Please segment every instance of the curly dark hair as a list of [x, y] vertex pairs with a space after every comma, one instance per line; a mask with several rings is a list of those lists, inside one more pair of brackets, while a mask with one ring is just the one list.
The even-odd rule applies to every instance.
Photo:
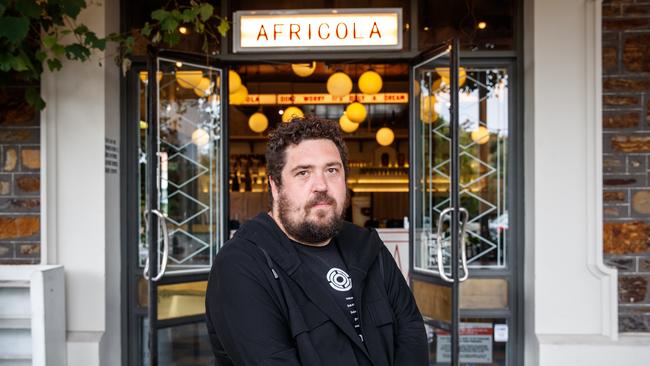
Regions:
[[[337, 122], [331, 120], [319, 118], [315, 116], [307, 116], [303, 118], [295, 118], [288, 123], [281, 123], [270, 135], [266, 150], [267, 175], [271, 178], [278, 187], [282, 186], [281, 173], [286, 163], [286, 156], [285, 152], [288, 147], [292, 145], [298, 145], [304, 140], [327, 139], [332, 141], [336, 146], [340, 154], [346, 178], [348, 174], [348, 152], [346, 144], [343, 140], [340, 128]], [[272, 201], [272, 194], [270, 198]]]

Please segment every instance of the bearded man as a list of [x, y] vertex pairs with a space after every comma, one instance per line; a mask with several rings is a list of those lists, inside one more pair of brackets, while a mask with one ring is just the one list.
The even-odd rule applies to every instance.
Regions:
[[394, 260], [375, 231], [358, 227], [342, 220], [349, 200], [346, 179], [348, 171], [348, 152], [336, 122], [309, 117], [281, 124], [269, 138], [266, 155], [272, 206], [270, 213], [261, 213], [241, 226], [233, 238], [226, 243], [217, 256], [210, 274], [206, 299], [206, 313], [208, 330], [217, 365], [263, 366], [367, 366], [424, 366], [428, 364], [428, 347], [424, 324], [411, 292]]

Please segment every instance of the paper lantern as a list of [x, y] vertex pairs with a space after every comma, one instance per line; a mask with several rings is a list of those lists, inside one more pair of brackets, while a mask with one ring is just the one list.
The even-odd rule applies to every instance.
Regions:
[[293, 64], [291, 66], [292, 69], [295, 74], [301, 77], [307, 77], [311, 75], [315, 72], [316, 67], [316, 63], [317, 62], [313, 61], [311, 63], [307, 63]]
[[352, 90], [353, 84], [351, 78], [346, 74], [342, 72], [336, 72], [329, 77], [327, 83], [327, 89], [329, 94], [336, 97], [343, 97], [349, 95]]
[[479, 128], [471, 132], [471, 137], [473, 141], [480, 145], [484, 144], [488, 142], [490, 137], [490, 133], [488, 129], [487, 128], [483, 126], [479, 126]]
[[148, 123], [146, 121], [140, 120], [139, 123], [139, 128], [145, 130], [148, 128]]
[[347, 106], [346, 111], [347, 118], [352, 122], [356, 123], [360, 123], [364, 121], [367, 115], [367, 111], [364, 105], [358, 102], [353, 102]]
[[435, 109], [436, 100], [435, 96], [422, 96], [420, 99], [420, 119], [425, 123], [433, 123], [438, 119], [438, 115]]
[[347, 133], [351, 133], [357, 130], [359, 126], [359, 124], [353, 122], [348, 119], [345, 113], [339, 118], [339, 123], [341, 130]]
[[242, 85], [241, 85], [239, 89], [233, 93], [229, 94], [229, 104], [239, 104], [243, 103], [246, 99], [248, 95], [248, 90], [246, 86]]
[[179, 85], [180, 86], [187, 89], [192, 89], [198, 86], [199, 83], [203, 77], [202, 71], [198, 70], [190, 70], [186, 71], [176, 71], [176, 80]]
[[303, 111], [299, 108], [295, 106], [290, 106], [284, 110], [284, 112], [281, 117], [283, 122], [287, 123], [292, 121], [295, 118], [301, 118], [305, 117]]
[[237, 91], [242, 85], [241, 79], [239, 75], [234, 71], [233, 70], [229, 70], [228, 77], [229, 75], [228, 83], [229, 89], [229, 93], [233, 93]]
[[[139, 73], [139, 77], [142, 82], [146, 84], [148, 81], [148, 72], [146, 71], [142, 71]], [[163, 74], [161, 71], [157, 71], [156, 74], [156, 78], [159, 83], [162, 78], [163, 76]]]
[[371, 70], [363, 73], [360, 77], [358, 81], [359, 89], [365, 94], [374, 94], [378, 93], [381, 89], [383, 84], [381, 76], [376, 72]]
[[[439, 67], [441, 68], [435, 68], [436, 71], [440, 76], [442, 80], [445, 84], [450, 85], [450, 68], [445, 68]], [[460, 67], [459, 70], [459, 87], [463, 86], [466, 81], [467, 76], [465, 67]]]
[[376, 140], [380, 145], [384, 146], [388, 146], [393, 143], [395, 137], [394, 133], [391, 129], [387, 127], [383, 127], [378, 130], [376, 134]]
[[248, 123], [249, 127], [253, 132], [260, 133], [266, 130], [268, 126], [268, 119], [264, 114], [260, 112], [257, 112], [250, 116]]
[[192, 134], [192, 141], [196, 146], [201, 147], [209, 143], [210, 137], [209, 132], [202, 128], [197, 128]]
[[198, 84], [194, 89], [194, 92], [197, 96], [201, 97], [205, 97], [211, 94], [212, 92], [212, 84], [210, 79], [206, 77], [202, 77]]

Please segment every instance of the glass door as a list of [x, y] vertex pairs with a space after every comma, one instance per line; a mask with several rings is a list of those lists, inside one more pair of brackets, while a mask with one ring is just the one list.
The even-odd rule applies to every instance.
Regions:
[[139, 75], [147, 82], [146, 119], [140, 122], [142, 131], [139, 150], [140, 224], [139, 260], [148, 295], [147, 316], [142, 325], [144, 355], [141, 364], [156, 365], [203, 365], [212, 363], [212, 354], [204, 322], [207, 276], [216, 252], [225, 239], [223, 227], [224, 204], [224, 150], [222, 122], [222, 100], [223, 74], [221, 69], [170, 57], [150, 56], [147, 71]]
[[429, 357], [431, 365], [459, 365], [459, 284], [468, 277], [464, 235], [468, 214], [461, 206], [459, 194], [459, 142], [458, 103], [459, 73], [458, 40], [453, 40], [421, 56], [411, 69], [411, 94], [413, 98], [411, 114], [411, 158], [412, 164], [410, 184], [411, 214], [413, 221], [410, 234], [412, 249], [411, 269], [410, 274], [412, 289], [420, 310], [425, 319], [429, 344]]
[[507, 61], [465, 57], [459, 62], [454, 42], [419, 59], [412, 69], [411, 162], [411, 213], [413, 220], [410, 231], [412, 250], [410, 276], [413, 291], [426, 323], [430, 347], [430, 364], [435, 365], [517, 365], [521, 323], [517, 305], [521, 296], [521, 289], [517, 283], [518, 268], [516, 239], [519, 232], [518, 216], [509, 217], [509, 212], [521, 212], [521, 203], [514, 206], [512, 197], [520, 197], [515, 183], [520, 161], [509, 158], [518, 143], [517, 124], [513, 117], [513, 95], [510, 91], [514, 73], [513, 63]]

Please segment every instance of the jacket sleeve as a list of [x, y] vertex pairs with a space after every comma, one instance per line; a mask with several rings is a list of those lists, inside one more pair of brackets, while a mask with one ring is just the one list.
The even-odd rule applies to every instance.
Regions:
[[[272, 281], [276, 281], [268, 268], [250, 255], [240, 250], [223, 251], [217, 258], [211, 271], [206, 296], [206, 315], [209, 330], [214, 333], [209, 335], [213, 340], [213, 350], [218, 360], [223, 358], [224, 351], [236, 366], [276, 366], [301, 366], [280, 300], [274, 293]], [[263, 271], [268, 270], [268, 274]]]
[[393, 310], [396, 322], [394, 364], [397, 365], [405, 365], [424, 366], [428, 365], [428, 343], [423, 320], [411, 291], [406, 282], [393, 257], [384, 245], [382, 247], [382, 259], [384, 262], [384, 279], [389, 301]]

